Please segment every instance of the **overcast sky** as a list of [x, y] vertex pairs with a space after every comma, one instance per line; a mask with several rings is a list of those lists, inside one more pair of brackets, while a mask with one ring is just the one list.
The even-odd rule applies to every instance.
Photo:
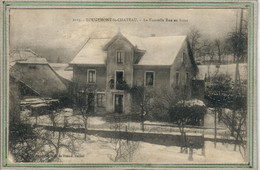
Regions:
[[[115, 9], [32, 9], [12, 9], [10, 12], [10, 48], [15, 49], [28, 48], [32, 49], [44, 57], [52, 58], [54, 62], [58, 56], [65, 59], [67, 61], [71, 60], [89, 37], [111, 37], [117, 33], [119, 29], [123, 33], [139, 36], [149, 36], [154, 33], [156, 36], [185, 35], [193, 27], [199, 29], [203, 36], [209, 38], [221, 38], [234, 29], [236, 25], [236, 16], [240, 14], [238, 9]], [[137, 18], [137, 22], [95, 22], [85, 21], [86, 18], [103, 18]], [[164, 22], [144, 22], [143, 19], [163, 19]], [[178, 22], [165, 22], [165, 18], [178, 20]], [[185, 20], [188, 22], [179, 22], [179, 19]], [[81, 21], [75, 21], [75, 19], [80, 19]]]

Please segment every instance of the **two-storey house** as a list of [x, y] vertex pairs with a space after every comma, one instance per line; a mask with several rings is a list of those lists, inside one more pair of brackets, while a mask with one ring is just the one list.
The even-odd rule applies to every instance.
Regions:
[[127, 113], [131, 111], [132, 97], [128, 90], [136, 86], [142, 86], [157, 89], [185, 85], [189, 86], [195, 74], [197, 68], [192, 55], [188, 47], [186, 36], [170, 36], [158, 37], [154, 36], [148, 37], [137, 37], [125, 35], [119, 32], [112, 38], [89, 38], [83, 47], [70, 63], [73, 68], [73, 74], [74, 92], [77, 93], [85, 89], [88, 84], [96, 84], [97, 89], [93, 95], [88, 95], [88, 99], [85, 101], [93, 101], [91, 106], [93, 111], [100, 112], [98, 111], [109, 112]]

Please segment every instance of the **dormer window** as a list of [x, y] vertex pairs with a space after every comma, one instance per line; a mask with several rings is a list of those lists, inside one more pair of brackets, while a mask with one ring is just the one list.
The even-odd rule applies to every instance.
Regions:
[[116, 56], [117, 64], [123, 64], [124, 62], [124, 51], [119, 50], [117, 51], [116, 52]]

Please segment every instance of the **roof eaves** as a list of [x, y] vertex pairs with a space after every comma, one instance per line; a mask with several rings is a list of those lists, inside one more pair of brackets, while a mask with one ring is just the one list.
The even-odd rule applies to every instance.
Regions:
[[88, 65], [95, 66], [106, 66], [106, 64], [95, 64], [81, 63], [69, 63], [69, 66], [78, 65], [83, 65], [90, 66]]
[[132, 65], [135, 67], [171, 67], [171, 65], [147, 65], [141, 64], [143, 65], [137, 64]]
[[63, 79], [63, 77], [62, 77], [53, 69], [49, 63], [48, 62], [48, 66], [53, 72], [60, 80], [64, 85], [66, 87], [67, 89], [67, 87]]
[[82, 47], [75, 56], [74, 58], [78, 55], [87, 44], [91, 38], [88, 38], [84, 45]]
[[[180, 51], [180, 50], [183, 46], [186, 41], [187, 37], [186, 35], [179, 50], [177, 54], [176, 55], [178, 55]], [[171, 66], [173, 65], [177, 56], [175, 56], [174, 60], [172, 61]]]
[[15, 63], [22, 64], [28, 64], [41, 65], [47, 65], [49, 63], [41, 62], [43, 63], [39, 62], [17, 62]]

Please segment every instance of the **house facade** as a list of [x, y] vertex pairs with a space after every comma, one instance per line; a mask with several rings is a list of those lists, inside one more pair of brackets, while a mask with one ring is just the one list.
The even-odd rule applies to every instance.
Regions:
[[188, 90], [197, 68], [192, 55], [188, 47], [186, 36], [145, 37], [136, 37], [122, 34], [120, 32], [112, 38], [89, 38], [84, 46], [70, 63], [73, 68], [73, 78], [74, 94], [79, 93], [85, 90], [90, 84], [95, 85], [96, 88], [94, 93], [88, 96], [88, 97], [84, 102], [92, 101], [91, 104], [91, 109], [96, 112], [106, 112], [129, 113], [131, 110], [133, 99], [129, 89], [139, 86], [152, 89], [160, 89], [181, 86], [185, 86]]

